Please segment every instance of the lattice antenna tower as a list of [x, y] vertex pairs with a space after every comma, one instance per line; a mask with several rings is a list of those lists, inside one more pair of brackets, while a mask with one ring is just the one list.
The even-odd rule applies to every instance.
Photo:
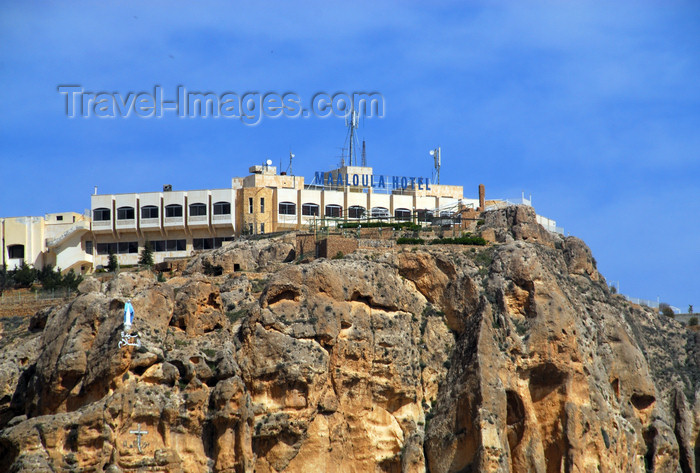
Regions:
[[347, 165], [352, 166], [358, 166], [356, 152], [358, 146], [356, 132], [359, 125], [359, 114], [353, 109], [350, 114], [346, 118], [346, 127], [348, 127], [348, 131], [345, 142], [349, 151], [348, 154]]

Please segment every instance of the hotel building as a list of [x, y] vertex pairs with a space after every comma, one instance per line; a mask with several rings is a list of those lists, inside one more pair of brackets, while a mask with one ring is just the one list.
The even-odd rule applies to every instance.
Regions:
[[[280, 173], [269, 164], [252, 166], [247, 177], [234, 177], [229, 188], [181, 191], [165, 185], [161, 192], [92, 195], [90, 216], [71, 212], [46, 215], [42, 217], [20, 217], [0, 219], [2, 234], [2, 262], [11, 270], [25, 262], [38, 268], [51, 264], [65, 271], [72, 269], [80, 273], [89, 272], [100, 266], [107, 266], [109, 253], [116, 254], [120, 265], [135, 265], [147, 241], [153, 246], [155, 263], [169, 258], [190, 256], [194, 251], [214, 249], [238, 236], [337, 226], [341, 222], [363, 222], [380, 220], [407, 221], [430, 226], [435, 216], [448, 223], [455, 212], [470, 209], [484, 208], [483, 198], [464, 198], [462, 186], [434, 184], [422, 177], [375, 175], [372, 167], [346, 166], [327, 172], [317, 172], [310, 183], [306, 183], [304, 177]], [[556, 231], [556, 222], [538, 215], [538, 221], [551, 231]]]
[[258, 234], [310, 228], [315, 225], [335, 227], [339, 222], [387, 219], [428, 223], [430, 214], [455, 211], [459, 205], [477, 208], [479, 199], [464, 199], [462, 186], [430, 184], [429, 179], [376, 175], [371, 167], [347, 166], [325, 173], [317, 173], [311, 184], [306, 184], [304, 177], [278, 173], [275, 166], [259, 165], [249, 168], [250, 176], [232, 179], [231, 188], [221, 189], [178, 191], [165, 186], [162, 192], [98, 195], [91, 196], [92, 220], [91, 230], [94, 240], [94, 264], [106, 266], [109, 253], [117, 254], [120, 264], [136, 264], [147, 241], [153, 246], [156, 263], [170, 257], [188, 256], [194, 251], [216, 248], [240, 235]]

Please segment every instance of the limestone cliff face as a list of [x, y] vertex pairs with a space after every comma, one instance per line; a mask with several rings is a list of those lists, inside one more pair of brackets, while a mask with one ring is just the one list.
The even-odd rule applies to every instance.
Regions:
[[[194, 258], [183, 275], [159, 284], [150, 272], [124, 273], [105, 283], [92, 278], [81, 284], [81, 295], [68, 305], [38, 312], [31, 322], [31, 332], [22, 337], [0, 339], [0, 471], [21, 472], [77, 471], [258, 472], [645, 472], [693, 472], [695, 467], [700, 426], [700, 338], [680, 325], [610, 294], [586, 245], [576, 238], [551, 235], [535, 223], [531, 208], [513, 207], [488, 213], [480, 230], [497, 243], [483, 249], [459, 246], [400, 248], [393, 251], [360, 251], [341, 259], [294, 264], [292, 243], [277, 240], [233, 245]], [[118, 349], [123, 303], [131, 297], [143, 346]]]

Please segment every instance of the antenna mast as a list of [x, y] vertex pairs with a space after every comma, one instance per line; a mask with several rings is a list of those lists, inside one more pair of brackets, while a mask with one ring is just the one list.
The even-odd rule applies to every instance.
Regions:
[[436, 173], [437, 178], [437, 182], [438, 186], [440, 183], [440, 179], [441, 157], [441, 148], [439, 147], [430, 151], [430, 155], [433, 156], [434, 160], [434, 166]]
[[366, 142], [363, 138], [362, 145], [362, 152], [361, 157], [362, 155], [361, 162], [362, 167], [366, 167], [367, 166], [366, 153]]
[[293, 175], [292, 168], [292, 161], [295, 156], [290, 150], [289, 157], [289, 171], [288, 169], [289, 175]]
[[350, 117], [346, 117], [346, 125], [349, 129], [348, 134], [349, 147], [348, 164], [350, 166], [357, 166], [356, 149], [356, 136], [355, 131], [358, 127], [359, 123], [359, 115], [355, 112], [354, 108], [351, 112]]

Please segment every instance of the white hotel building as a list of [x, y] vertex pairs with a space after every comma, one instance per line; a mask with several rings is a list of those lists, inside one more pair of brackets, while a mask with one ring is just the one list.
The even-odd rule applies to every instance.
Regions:
[[397, 180], [389, 176], [374, 175], [371, 167], [346, 166], [316, 177], [311, 184], [305, 184], [304, 177], [278, 174], [275, 166], [253, 166], [246, 178], [233, 178], [231, 187], [226, 189], [174, 191], [165, 186], [162, 192], [98, 195], [91, 196], [92, 223], [91, 229], [94, 240], [94, 264], [106, 266], [109, 252], [116, 254], [121, 265], [136, 264], [147, 241], [153, 246], [156, 263], [170, 257], [189, 256], [193, 251], [220, 247], [222, 243], [242, 234], [257, 234], [308, 228], [314, 225], [334, 226], [340, 221], [366, 221], [372, 218], [391, 218], [408, 221], [428, 221], [428, 215], [448, 209], [456, 210], [459, 205], [476, 208], [479, 203], [478, 199], [464, 199], [462, 186], [436, 185], [423, 178], [401, 178]]

